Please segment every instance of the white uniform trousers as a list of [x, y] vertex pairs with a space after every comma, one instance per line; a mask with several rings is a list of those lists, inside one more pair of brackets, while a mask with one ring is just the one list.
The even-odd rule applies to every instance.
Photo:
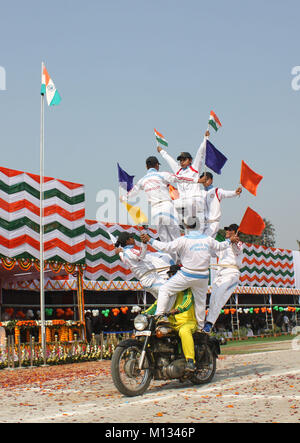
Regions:
[[202, 232], [205, 228], [204, 215], [204, 206], [203, 199], [194, 196], [189, 198], [187, 197], [174, 200], [174, 206], [178, 214], [178, 217], [181, 224], [193, 225], [195, 222], [196, 224], [195, 230], [196, 229]]
[[235, 288], [238, 285], [240, 273], [234, 272], [232, 273], [227, 273], [222, 276], [222, 275], [217, 276], [213, 282], [211, 290], [210, 302], [209, 307], [209, 311], [207, 316], [206, 321], [214, 324], [218, 318], [221, 310], [225, 305], [232, 294]]
[[192, 274], [190, 274], [180, 271], [178, 271], [175, 275], [168, 280], [160, 289], [158, 294], [156, 315], [161, 315], [170, 311], [175, 302], [176, 298], [178, 292], [191, 288], [194, 298], [194, 304], [196, 320], [199, 328], [203, 328], [205, 319], [206, 301], [208, 286], [208, 275], [201, 275], [197, 274], [197, 277], [191, 277]]
[[219, 221], [211, 222], [204, 221], [205, 229], [204, 227], [204, 232], [205, 234], [214, 238], [215, 238], [219, 230], [220, 224], [220, 222]]
[[144, 277], [141, 278], [140, 281], [143, 287], [146, 291], [150, 293], [157, 299], [158, 297], [159, 290], [163, 284], [167, 281], [167, 278], [164, 278], [155, 272], [152, 273], [148, 274]]
[[156, 226], [160, 241], [165, 242], [170, 242], [176, 238], [180, 237], [180, 232], [179, 221], [178, 216], [171, 201], [162, 201], [162, 202], [151, 204], [151, 220], [152, 224]]

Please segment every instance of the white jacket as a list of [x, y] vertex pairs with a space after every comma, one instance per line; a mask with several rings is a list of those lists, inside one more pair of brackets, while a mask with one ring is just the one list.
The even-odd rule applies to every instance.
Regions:
[[192, 186], [196, 186], [199, 177], [181, 177], [175, 175], [168, 172], [162, 172], [158, 171], [154, 168], [150, 168], [145, 176], [138, 181], [134, 186], [127, 194], [127, 196], [121, 197], [122, 201], [126, 201], [133, 198], [142, 190], [146, 193], [147, 198], [150, 204], [154, 204], [159, 203], [163, 201], [172, 201], [171, 197], [170, 197], [168, 185], [171, 184], [185, 182]]
[[[194, 160], [191, 165], [185, 168], [181, 168], [179, 162], [174, 159], [168, 152], [162, 149], [160, 153], [167, 162], [172, 170], [176, 175], [178, 177], [199, 178], [199, 172], [202, 168], [204, 163], [204, 159], [206, 148], [206, 143], [207, 137], [204, 138], [197, 152]], [[205, 192], [201, 187], [199, 183], [196, 185], [186, 182], [178, 182], [178, 191], [181, 199], [186, 199], [196, 197], [200, 197], [204, 198]]]
[[[132, 272], [139, 281], [149, 271], [153, 270], [153, 272], [156, 272], [156, 269], [163, 268], [175, 263], [172, 259], [168, 254], [160, 253], [159, 252], [155, 253], [147, 252], [147, 245], [143, 243], [141, 245], [141, 249], [137, 249], [132, 245], [125, 246], [119, 254], [121, 260]], [[166, 278], [167, 278], [166, 274], [167, 270], [163, 270], [158, 274]]]
[[234, 191], [229, 191], [219, 188], [211, 187], [210, 189], [206, 188], [205, 214], [205, 218], [207, 221], [214, 222], [219, 221], [221, 217], [221, 207], [220, 203], [222, 199], [227, 198], [237, 197], [239, 195]]
[[151, 239], [150, 244], [155, 248], [164, 252], [171, 254], [177, 253], [182, 265], [181, 271], [185, 275], [192, 278], [208, 278], [208, 270], [210, 263], [211, 254], [220, 252], [230, 247], [230, 242], [219, 242], [208, 236], [197, 231], [191, 231], [189, 234], [176, 239], [171, 242], [166, 243]]
[[239, 268], [241, 268], [243, 259], [243, 245], [241, 241], [235, 244], [231, 244], [228, 239], [224, 241], [230, 243], [230, 247], [216, 254], [219, 259], [217, 264], [221, 266], [216, 266], [217, 271], [217, 276], [224, 276], [230, 274], [240, 274]]
[[124, 247], [122, 252], [119, 252], [120, 259], [132, 272], [139, 281], [143, 275], [152, 268], [151, 263], [144, 260], [147, 250], [147, 246], [143, 243], [141, 249], [134, 248], [134, 245], [129, 245]]

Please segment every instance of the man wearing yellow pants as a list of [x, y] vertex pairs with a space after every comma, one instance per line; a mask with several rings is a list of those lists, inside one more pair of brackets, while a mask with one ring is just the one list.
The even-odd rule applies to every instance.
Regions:
[[[195, 360], [195, 352], [194, 347], [193, 334], [197, 329], [197, 323], [194, 310], [194, 301], [192, 291], [188, 289], [183, 292], [178, 293], [173, 307], [170, 312], [169, 322], [179, 334], [181, 340], [183, 353], [186, 359], [186, 371], [196, 371]], [[150, 315], [154, 315], [156, 311], [157, 301], [146, 310], [145, 313]]]

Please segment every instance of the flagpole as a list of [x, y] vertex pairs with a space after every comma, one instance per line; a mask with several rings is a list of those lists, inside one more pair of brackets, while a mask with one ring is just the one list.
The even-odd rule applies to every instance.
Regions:
[[[42, 353], [44, 361], [44, 364], [46, 364], [46, 354], [45, 331], [45, 306], [44, 283], [44, 249], [43, 240], [43, 203], [44, 197], [43, 192], [44, 170], [44, 93], [41, 92], [41, 109], [40, 132], [40, 298], [41, 332], [41, 339]], [[43, 74], [43, 67], [44, 65], [42, 61], [42, 76]]]
[[[204, 163], [204, 173], [206, 176], [207, 169], [205, 160], [206, 158], [206, 148], [205, 146], [205, 150]], [[207, 129], [206, 133], [207, 131], [208, 133], [210, 128], [208, 127], [210, 126], [208, 122]]]

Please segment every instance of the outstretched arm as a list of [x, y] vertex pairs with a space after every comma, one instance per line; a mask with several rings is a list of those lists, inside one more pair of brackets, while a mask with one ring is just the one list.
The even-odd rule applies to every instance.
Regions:
[[143, 243], [150, 243], [152, 247], [163, 252], [165, 252], [171, 255], [177, 254], [179, 252], [180, 248], [182, 245], [182, 239], [183, 237], [176, 238], [176, 239], [170, 242], [163, 242], [156, 240], [155, 240], [148, 235], [146, 234], [141, 234], [141, 239]]
[[137, 196], [140, 190], [140, 182], [138, 181], [134, 186], [126, 195], [120, 196], [120, 201], [122, 202], [126, 202], [131, 199]]
[[230, 198], [239, 196], [242, 192], [242, 187], [240, 186], [235, 190], [225, 190], [221, 188], [217, 188], [216, 191], [220, 200], [224, 198]]
[[185, 177], [169, 173], [170, 172], [160, 172], [161, 176], [165, 179], [166, 183], [170, 184], [187, 183], [200, 183], [202, 179], [199, 178], [199, 176], [191, 178], [189, 177]]
[[234, 234], [228, 239], [230, 241], [227, 241], [219, 242], [213, 238], [210, 238], [210, 247], [211, 251], [217, 254], [220, 252], [225, 250], [226, 249], [231, 245], [235, 245], [239, 242], [240, 242], [238, 235]]
[[157, 299], [151, 306], [144, 311], [142, 311], [142, 314], [154, 315], [156, 311], [157, 307]]
[[206, 148], [206, 142], [208, 138], [210, 135], [209, 131], [206, 131], [205, 135], [201, 144], [196, 154], [192, 164], [192, 167], [200, 173], [205, 164]]
[[180, 168], [177, 161], [166, 151], [160, 147], [158, 145], [157, 150], [166, 161], [169, 165], [171, 169], [175, 174], [179, 169]]

